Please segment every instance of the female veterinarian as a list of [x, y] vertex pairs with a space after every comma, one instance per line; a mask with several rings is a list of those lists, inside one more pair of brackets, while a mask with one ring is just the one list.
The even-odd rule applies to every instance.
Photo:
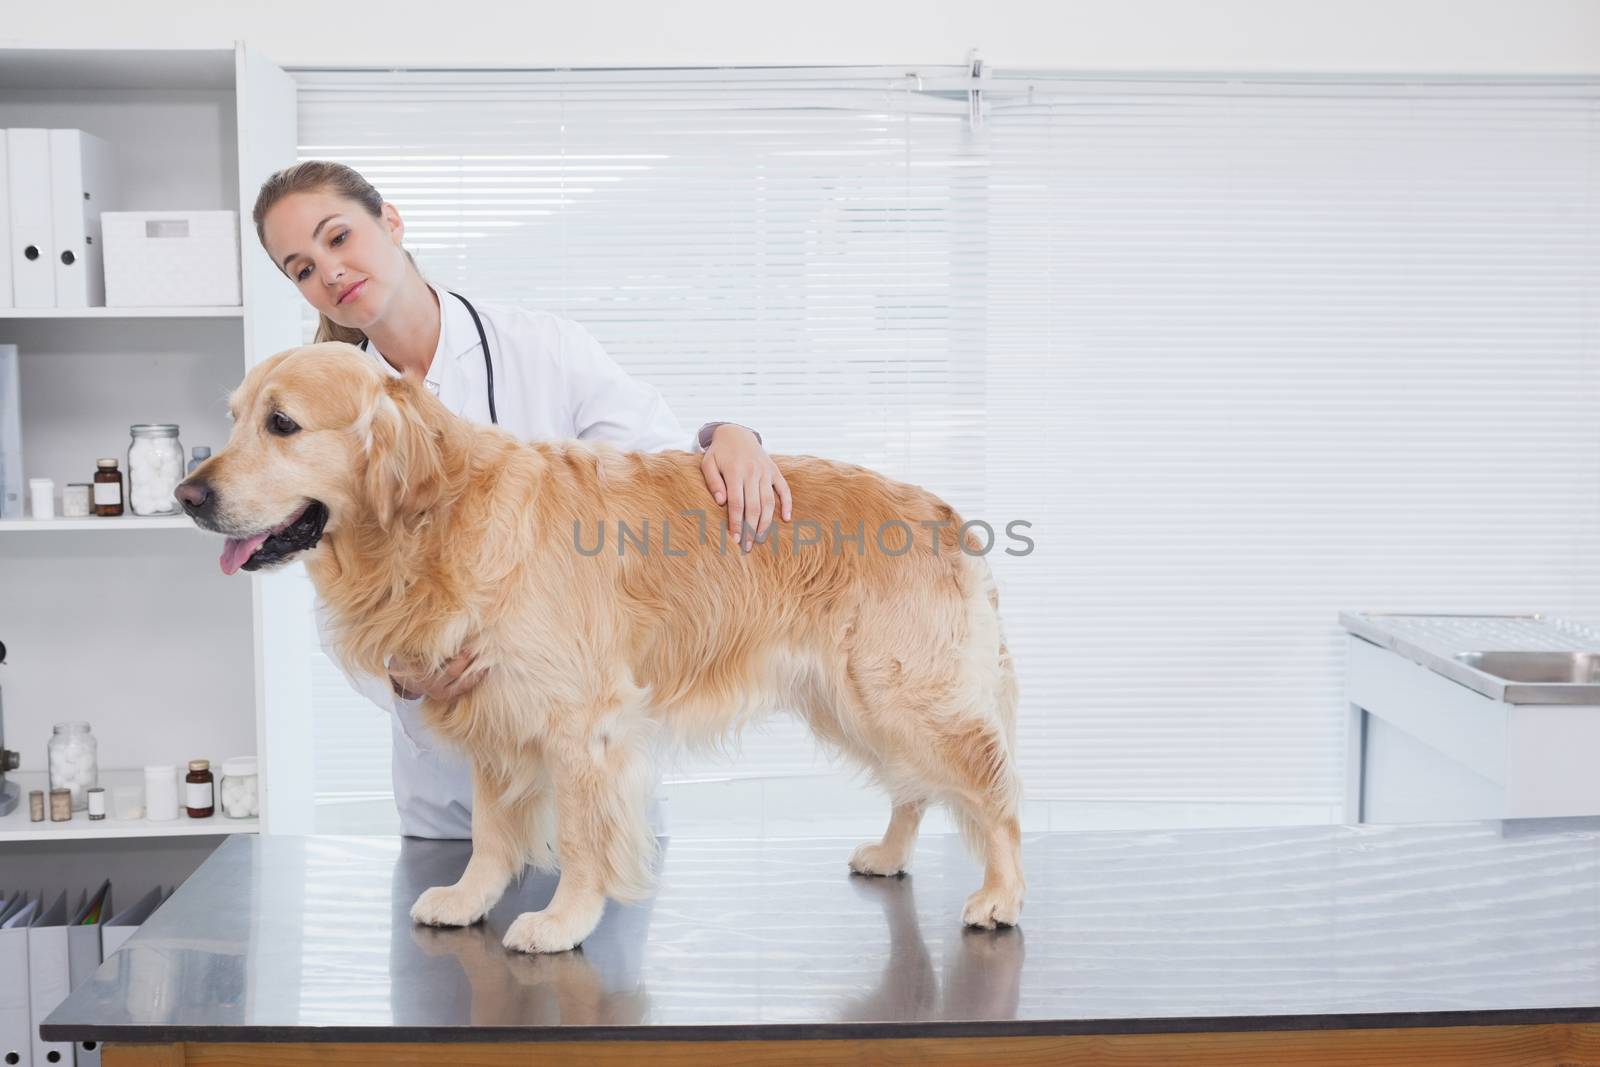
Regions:
[[[545, 312], [477, 302], [427, 283], [402, 245], [402, 216], [358, 172], [336, 162], [308, 161], [283, 170], [264, 182], [252, 213], [259, 238], [274, 262], [321, 317], [316, 340], [340, 340], [360, 345], [393, 374], [414, 373], [452, 412], [480, 423], [496, 423], [524, 439], [604, 440], [630, 452], [687, 448], [704, 453], [701, 467], [709, 493], [718, 506], [726, 504], [730, 535], [737, 541], [743, 526], [764, 535], [777, 506], [786, 522], [792, 513], [789, 488], [755, 432], [733, 423], [708, 423], [692, 443], [655, 389], [630, 377], [580, 325]], [[464, 758], [436, 743], [419, 720], [421, 697], [446, 700], [466, 692], [481, 679], [467, 648], [437, 673], [391, 659], [387, 679], [345, 672], [356, 689], [393, 714], [393, 781], [403, 832], [411, 837], [470, 838], [471, 792], [470, 771]], [[319, 601], [317, 622], [327, 648], [326, 617]], [[663, 827], [658, 804], [650, 812], [658, 833]]]

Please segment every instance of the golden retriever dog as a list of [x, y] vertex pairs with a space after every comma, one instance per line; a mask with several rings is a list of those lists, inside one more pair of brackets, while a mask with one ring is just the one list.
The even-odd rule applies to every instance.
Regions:
[[252, 570], [300, 557], [329, 610], [336, 650], [349, 667], [384, 676], [390, 655], [439, 666], [469, 647], [487, 670], [479, 685], [449, 703], [425, 702], [423, 721], [468, 756], [473, 772], [472, 856], [458, 882], [423, 892], [410, 913], [417, 923], [463, 927], [481, 919], [528, 863], [560, 870], [553, 900], [511, 924], [503, 943], [526, 953], [574, 948], [600, 921], [606, 898], [631, 902], [650, 894], [657, 846], [647, 821], [657, 743], [717, 745], [766, 710], [795, 711], [825, 745], [860, 762], [893, 798], [886, 835], [855, 850], [848, 865], [859, 874], [892, 875], [905, 870], [926, 805], [944, 801], [984, 867], [983, 883], [967, 900], [962, 919], [977, 927], [1017, 924], [1023, 900], [1015, 740], [1017, 686], [984, 549], [949, 506], [927, 491], [852, 465], [804, 456], [776, 456], [795, 500], [791, 522], [776, 522], [748, 554], [726, 539], [725, 514], [708, 504], [699, 457], [686, 451], [645, 454], [571, 440], [531, 444], [455, 416], [415, 380], [390, 376], [355, 347], [330, 342], [285, 351], [253, 367], [228, 402], [235, 422], [227, 445], [180, 485], [178, 496], [198, 525], [226, 536], [223, 570]]

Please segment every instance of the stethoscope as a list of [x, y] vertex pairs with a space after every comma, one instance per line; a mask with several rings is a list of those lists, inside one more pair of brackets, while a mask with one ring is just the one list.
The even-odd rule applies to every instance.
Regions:
[[[457, 293], [451, 292], [461, 302], [471, 315], [482, 347], [486, 371], [487, 398], [491, 423], [497, 425], [498, 423], [495, 400], [493, 365], [485, 332], [480, 316], [472, 304], [463, 296]], [[364, 338], [359, 347], [364, 351], [368, 350], [369, 341]]]

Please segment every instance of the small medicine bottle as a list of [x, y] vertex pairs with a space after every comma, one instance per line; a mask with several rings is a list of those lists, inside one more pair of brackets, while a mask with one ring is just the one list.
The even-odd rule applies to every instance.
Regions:
[[93, 488], [94, 514], [101, 517], [114, 517], [123, 515], [123, 484], [117, 458], [103, 458], [97, 460]]
[[206, 818], [214, 815], [214, 777], [209, 768], [209, 761], [204, 759], [189, 761], [186, 778], [185, 809], [190, 818]]

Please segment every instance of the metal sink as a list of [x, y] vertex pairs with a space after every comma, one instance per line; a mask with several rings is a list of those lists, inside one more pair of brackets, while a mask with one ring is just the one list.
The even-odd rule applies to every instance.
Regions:
[[1476, 651], [1456, 654], [1454, 658], [1465, 666], [1511, 682], [1532, 684], [1589, 685], [1600, 683], [1600, 652], [1528, 651]]
[[1588, 623], [1533, 614], [1517, 615], [1410, 614], [1342, 612], [1339, 620], [1350, 634], [1394, 653], [1489, 698], [1509, 704], [1589, 706], [1600, 708], [1600, 627]]

